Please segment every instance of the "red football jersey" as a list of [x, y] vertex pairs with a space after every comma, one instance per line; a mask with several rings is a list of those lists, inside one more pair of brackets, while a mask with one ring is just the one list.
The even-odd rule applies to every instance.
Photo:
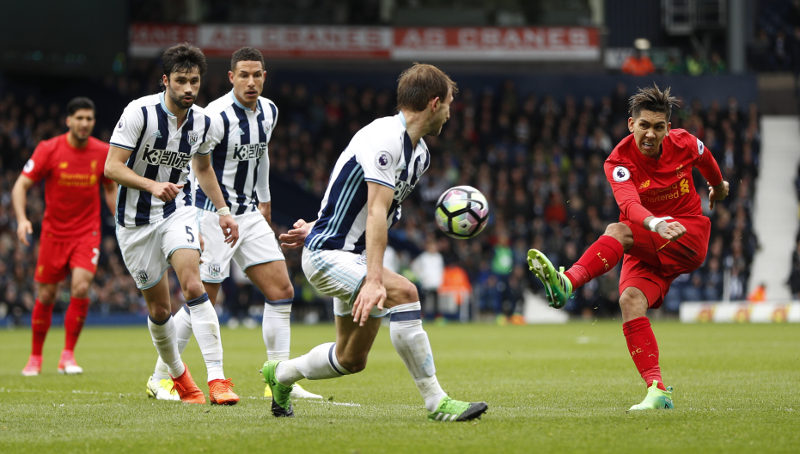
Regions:
[[25, 165], [22, 174], [35, 181], [45, 178], [45, 211], [42, 226], [42, 235], [61, 240], [73, 240], [100, 235], [100, 199], [99, 184], [109, 181], [104, 177], [104, 166], [109, 148], [108, 144], [90, 136], [87, 146], [81, 149], [73, 148], [67, 140], [67, 135], [63, 134], [48, 140], [40, 142], [29, 161]]
[[621, 211], [620, 221], [628, 220], [642, 226], [644, 219], [652, 215], [659, 217], [668, 216], [702, 216], [701, 200], [693, 184], [692, 167], [697, 167], [712, 187], [722, 182], [722, 176], [716, 161], [700, 140], [683, 129], [673, 129], [663, 138], [661, 156], [657, 159], [643, 155], [639, 150], [632, 134], [622, 140], [607, 159], [604, 165], [605, 172]]

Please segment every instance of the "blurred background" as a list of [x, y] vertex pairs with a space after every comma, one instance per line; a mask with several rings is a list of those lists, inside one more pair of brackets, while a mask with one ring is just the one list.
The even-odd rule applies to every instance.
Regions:
[[[314, 220], [333, 164], [354, 133], [375, 118], [396, 113], [395, 90], [398, 73], [415, 61], [435, 64], [447, 72], [461, 87], [441, 136], [425, 138], [433, 154], [432, 165], [403, 207], [403, 220], [391, 230], [385, 265], [419, 284], [427, 317], [440, 322], [477, 320], [503, 324], [566, 321], [566, 315], [543, 307], [543, 289], [526, 267], [526, 250], [536, 247], [567, 268], [620, 214], [603, 172], [603, 162], [627, 131], [627, 101], [637, 88], [656, 83], [681, 98], [681, 108], [672, 114], [672, 128], [684, 128], [705, 142], [731, 185], [731, 197], [706, 214], [713, 220], [709, 256], [701, 268], [676, 280], [657, 316], [677, 317], [683, 302], [710, 302], [686, 320], [714, 318], [714, 308], [741, 307], [740, 301], [780, 305], [786, 319], [800, 318], [785, 304], [800, 297], [798, 218], [800, 135], [797, 118], [800, 65], [800, 0], [667, 0], [644, 2], [617, 0], [305, 0], [208, 0], [46, 1], [40, 6], [0, 0], [0, 229], [0, 322], [10, 327], [27, 325], [35, 297], [34, 272], [39, 242], [27, 248], [18, 243], [10, 189], [38, 142], [65, 132], [65, 103], [75, 96], [89, 96], [97, 105], [96, 137], [108, 142], [112, 127], [129, 101], [159, 91], [162, 50], [185, 40], [202, 48], [210, 62], [197, 103], [202, 106], [231, 90], [227, 77], [231, 53], [243, 45], [259, 48], [266, 58], [268, 75], [263, 95], [275, 101], [281, 114], [269, 146], [274, 230], [281, 234], [298, 218]], [[91, 288], [89, 323], [145, 323], [146, 305], [122, 262], [115, 239], [113, 218], [103, 205], [103, 240], [98, 272]], [[488, 197], [492, 216], [483, 234], [472, 240], [452, 240], [439, 233], [433, 222], [434, 204], [443, 191], [454, 185], [472, 185]], [[260, 294], [239, 271], [224, 283], [220, 317], [232, 327], [258, 325], [264, 300]], [[572, 319], [618, 316], [618, 268], [582, 288], [565, 309]], [[294, 321], [309, 323], [332, 320], [330, 302], [306, 283], [296, 251], [285, 255], [295, 288]], [[42, 182], [28, 191], [28, 211], [37, 239], [44, 207]], [[707, 209], [706, 181], [696, 171], [695, 182]], [[66, 284], [56, 309], [56, 318], [70, 300]], [[177, 281], [173, 300], [182, 301]]]

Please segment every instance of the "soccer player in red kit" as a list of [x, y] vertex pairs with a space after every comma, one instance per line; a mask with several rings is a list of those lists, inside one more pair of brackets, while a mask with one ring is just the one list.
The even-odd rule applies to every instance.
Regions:
[[26, 376], [40, 375], [42, 362], [42, 347], [50, 326], [58, 284], [71, 272], [71, 298], [64, 320], [66, 338], [58, 368], [59, 374], [79, 374], [83, 371], [75, 362], [73, 351], [87, 315], [89, 303], [88, 290], [97, 268], [101, 237], [99, 185], [103, 186], [106, 203], [113, 213], [116, 196], [116, 183], [104, 177], [104, 169], [109, 145], [90, 136], [95, 124], [95, 105], [89, 98], [76, 97], [67, 104], [67, 119], [68, 133], [40, 142], [12, 189], [12, 199], [18, 224], [17, 233], [19, 241], [26, 246], [30, 246], [28, 236], [34, 232], [26, 214], [26, 192], [37, 181], [45, 179], [45, 210], [40, 239], [38, 260], [34, 280], [39, 284], [31, 321], [33, 334], [31, 354], [22, 374]]
[[613, 268], [623, 259], [619, 288], [624, 333], [630, 354], [648, 389], [647, 397], [630, 410], [673, 409], [671, 388], [664, 388], [658, 361], [659, 351], [646, 311], [660, 307], [672, 281], [679, 275], [692, 272], [701, 266], [707, 254], [710, 231], [710, 220], [702, 214], [701, 200], [693, 185], [692, 168], [697, 167], [709, 185], [710, 208], [728, 195], [729, 185], [723, 178], [715, 159], [699, 139], [682, 129], [670, 130], [670, 113], [676, 101], [668, 89], [661, 91], [656, 85], [639, 90], [630, 100], [629, 135], [620, 142], [605, 162], [604, 168], [620, 210], [620, 222], [608, 226], [604, 234], [586, 250], [579, 260], [567, 271], [556, 271], [545, 255], [534, 249], [528, 252], [530, 270], [542, 281], [551, 306], [561, 308], [576, 289]]

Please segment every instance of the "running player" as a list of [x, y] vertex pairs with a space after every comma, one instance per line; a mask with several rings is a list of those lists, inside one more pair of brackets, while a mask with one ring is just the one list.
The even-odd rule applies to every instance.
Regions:
[[146, 301], [149, 313], [148, 326], [156, 349], [166, 365], [180, 399], [188, 403], [205, 403], [205, 397], [193, 380], [178, 351], [171, 311], [168, 279], [163, 279], [170, 265], [174, 268], [189, 309], [194, 332], [209, 371], [209, 396], [212, 404], [236, 404], [240, 398], [231, 390], [231, 379], [225, 379], [222, 366], [222, 346], [217, 315], [201, 282], [199, 272], [200, 251], [199, 229], [192, 201], [191, 183], [187, 180], [190, 160], [198, 181], [202, 184], [208, 197], [217, 208], [218, 221], [226, 244], [235, 245], [238, 238], [238, 227], [226, 204], [212, 168], [209, 154], [222, 138], [222, 129], [202, 109], [193, 105], [207, 66], [203, 53], [196, 47], [183, 43], [168, 49], [162, 56], [164, 92], [135, 100], [128, 105], [114, 130], [105, 171], [107, 176], [121, 184], [117, 201], [117, 237], [124, 261]]
[[66, 123], [69, 131], [52, 139], [40, 142], [12, 189], [12, 199], [17, 220], [17, 233], [19, 241], [26, 246], [30, 246], [28, 235], [33, 234], [32, 225], [26, 215], [26, 192], [36, 182], [45, 178], [45, 210], [40, 239], [39, 255], [34, 280], [38, 283], [37, 296], [32, 315], [32, 350], [27, 364], [21, 373], [26, 376], [35, 376], [41, 373], [43, 343], [50, 327], [58, 284], [71, 274], [71, 296], [64, 320], [66, 335], [65, 344], [57, 369], [59, 374], [80, 374], [84, 370], [75, 361], [74, 350], [89, 308], [88, 290], [95, 273], [100, 251], [101, 231], [99, 187], [102, 183], [106, 202], [113, 213], [117, 184], [103, 176], [108, 148], [107, 144], [91, 136], [96, 119], [94, 102], [84, 97], [77, 97], [68, 102]]
[[[217, 226], [216, 210], [202, 188], [198, 187], [195, 201], [201, 230], [205, 243], [201, 258], [200, 275], [211, 302], [215, 305], [221, 282], [230, 275], [230, 263], [232, 258], [265, 296], [262, 330], [269, 360], [289, 360], [290, 332], [290, 316], [294, 293], [282, 253], [271, 228], [271, 201], [269, 187], [269, 161], [267, 145], [277, 122], [278, 110], [272, 101], [261, 96], [266, 73], [263, 56], [255, 48], [245, 47], [233, 52], [229, 77], [234, 89], [208, 105], [205, 110], [214, 120], [222, 123], [223, 139], [212, 151], [213, 166], [225, 200], [240, 228], [240, 237], [233, 249], [224, 243], [224, 236]], [[164, 400], [174, 400], [171, 393], [159, 385], [169, 377], [166, 365], [160, 358], [147, 388], [149, 395]], [[191, 318], [185, 310], [174, 315], [179, 352], [183, 352], [192, 333]], [[317, 398], [321, 396], [307, 392], [298, 385], [292, 391], [292, 397]], [[272, 397], [268, 385], [265, 390], [265, 397]]]
[[398, 115], [377, 119], [359, 131], [339, 158], [331, 176], [317, 221], [309, 224], [300, 219], [291, 231], [280, 237], [286, 247], [293, 248], [304, 244], [302, 263], [305, 276], [319, 291], [334, 298], [334, 311], [336, 315], [337, 341], [317, 346], [304, 356], [286, 361], [267, 361], [261, 371], [273, 394], [272, 411], [274, 416], [294, 416], [290, 397], [291, 385], [302, 378], [317, 379], [334, 378], [362, 371], [366, 367], [367, 357], [381, 324], [380, 317], [390, 314], [390, 339], [411, 374], [425, 402], [429, 419], [440, 421], [465, 421], [480, 417], [487, 409], [486, 403], [471, 403], [452, 400], [441, 388], [436, 377], [433, 356], [426, 332], [422, 328], [420, 301], [416, 286], [404, 277], [383, 267], [383, 258], [387, 243], [388, 228], [400, 219], [400, 203], [407, 198], [430, 163], [430, 154], [422, 137], [427, 134], [438, 135], [449, 116], [450, 104], [457, 89], [456, 84], [444, 73], [432, 65], [416, 64], [401, 74], [398, 86]]
[[715, 159], [699, 139], [682, 129], [671, 130], [670, 116], [677, 99], [670, 96], [670, 88], [661, 91], [656, 85], [639, 90], [630, 100], [629, 135], [618, 144], [605, 163], [605, 171], [620, 209], [620, 222], [608, 226], [605, 232], [569, 270], [557, 272], [544, 254], [534, 249], [528, 252], [529, 267], [543, 283], [551, 306], [561, 308], [576, 289], [613, 268], [624, 256], [619, 285], [623, 330], [631, 357], [648, 388], [647, 397], [639, 404], [632, 406], [630, 410], [673, 409], [671, 388], [664, 388], [658, 361], [659, 351], [646, 311], [660, 307], [672, 281], [679, 275], [692, 272], [702, 265], [706, 256], [710, 232], [710, 220], [702, 214], [701, 200], [694, 187], [691, 168], [697, 167], [709, 185], [710, 208], [728, 195], [729, 185], [723, 178]]

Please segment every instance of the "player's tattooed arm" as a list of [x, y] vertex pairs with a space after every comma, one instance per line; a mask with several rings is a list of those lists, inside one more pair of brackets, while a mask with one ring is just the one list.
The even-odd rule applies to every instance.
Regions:
[[729, 183], [724, 180], [718, 185], [714, 186], [709, 185], [709, 209], [714, 209], [716, 201], [721, 201], [725, 199], [729, 194]]
[[[677, 221], [671, 222], [662, 219], [655, 225], [653, 230], [663, 238], [670, 241], [674, 241], [683, 236], [686, 232], [686, 228]], [[645, 219], [645, 226], [649, 225], [654, 220], [659, 219], [654, 216], [650, 216]]]

